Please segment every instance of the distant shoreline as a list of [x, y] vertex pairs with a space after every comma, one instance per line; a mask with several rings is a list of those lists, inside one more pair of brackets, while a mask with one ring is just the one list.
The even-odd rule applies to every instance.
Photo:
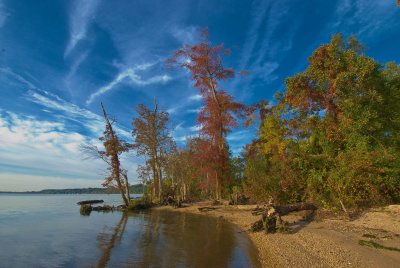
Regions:
[[[0, 194], [119, 194], [119, 190], [115, 188], [94, 188], [88, 187], [90, 188], [81, 188], [59, 189], [45, 189], [38, 191], [0, 191]], [[141, 184], [135, 184], [137, 185], [133, 185], [129, 186], [130, 193], [133, 194], [143, 194], [143, 185]]]

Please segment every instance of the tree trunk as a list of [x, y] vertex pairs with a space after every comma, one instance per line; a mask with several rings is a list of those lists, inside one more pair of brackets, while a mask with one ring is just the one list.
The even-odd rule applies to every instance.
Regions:
[[120, 190], [120, 193], [125, 204], [127, 207], [129, 204], [129, 202], [124, 193], [124, 190], [121, 183], [120, 179], [120, 175], [119, 171], [116, 175], [116, 179], [115, 177], [119, 190]]
[[131, 198], [130, 197], [129, 186], [127, 172], [126, 174], [125, 172], [121, 174], [123, 175], [125, 182], [126, 196], [128, 200], [128, 202]]
[[219, 182], [217, 172], [215, 172], [216, 189], [216, 200], [220, 200], [219, 191]]
[[155, 166], [155, 165], [154, 163], [152, 167], [153, 171], [153, 190], [152, 199], [154, 200], [156, 198], [157, 194], [157, 174]]
[[[111, 155], [111, 162], [112, 172], [115, 177], [114, 178], [116, 181], [121, 194], [123, 200], [126, 206], [130, 205], [129, 204], [128, 200], [126, 198], [120, 179], [120, 164], [118, 154], [116, 152]], [[106, 113], [105, 109], [102, 103], [101, 104], [101, 105], [106, 123], [109, 129], [109, 132], [112, 138], [117, 140], [117, 138], [114, 133], [114, 131]]]
[[129, 202], [124, 193], [124, 189], [123, 189], [120, 179], [120, 175], [118, 171], [118, 174], [115, 179], [117, 183], [117, 185], [120, 191], [120, 193], [125, 205], [128, 206], [129, 204]]
[[162, 171], [160, 166], [159, 168], [159, 182], [158, 180], [159, 184], [159, 199], [161, 203], [162, 189]]

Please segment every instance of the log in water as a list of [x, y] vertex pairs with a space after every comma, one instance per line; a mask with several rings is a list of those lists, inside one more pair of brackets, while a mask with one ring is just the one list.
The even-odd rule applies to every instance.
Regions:
[[78, 205], [93, 204], [102, 203], [105, 201], [103, 200], [84, 200], [86, 201], [81, 201], [77, 202]]

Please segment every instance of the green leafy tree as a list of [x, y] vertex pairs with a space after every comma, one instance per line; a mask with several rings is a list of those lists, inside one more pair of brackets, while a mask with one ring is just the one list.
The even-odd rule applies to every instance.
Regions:
[[160, 202], [162, 197], [163, 172], [165, 168], [168, 154], [175, 149], [175, 144], [170, 134], [168, 127], [169, 116], [167, 112], [159, 110], [156, 101], [152, 110], [143, 104], [138, 105], [137, 109], [138, 117], [133, 119], [132, 123], [133, 127], [132, 133], [135, 142], [132, 146], [136, 151], [137, 155], [146, 157], [146, 161], [145, 166], [139, 166], [138, 172], [145, 181], [151, 175], [153, 190], [153, 197], [157, 197]]

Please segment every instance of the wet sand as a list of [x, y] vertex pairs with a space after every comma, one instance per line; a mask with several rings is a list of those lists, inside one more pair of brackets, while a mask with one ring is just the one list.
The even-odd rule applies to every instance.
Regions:
[[223, 205], [215, 206], [215, 210], [200, 212], [197, 208], [212, 205], [207, 201], [185, 205], [187, 206], [177, 209], [167, 206], [156, 207], [155, 210], [169, 210], [184, 213], [191, 213], [207, 215], [217, 217], [222, 217], [236, 225], [243, 231], [247, 233], [258, 250], [258, 256], [263, 267], [400, 267], [400, 252], [395, 250], [381, 249], [359, 244], [361, 240], [370, 245], [372, 241], [386, 247], [400, 249], [400, 205], [393, 205], [379, 209], [371, 210], [352, 221], [345, 217], [329, 214], [319, 211], [315, 219], [310, 222], [303, 220], [305, 216], [304, 212], [293, 213], [282, 218], [290, 223], [291, 232], [287, 234], [277, 233], [268, 235], [263, 232], [253, 233], [249, 231], [252, 223], [261, 218], [250, 214], [255, 205], [243, 205], [233, 206]]

